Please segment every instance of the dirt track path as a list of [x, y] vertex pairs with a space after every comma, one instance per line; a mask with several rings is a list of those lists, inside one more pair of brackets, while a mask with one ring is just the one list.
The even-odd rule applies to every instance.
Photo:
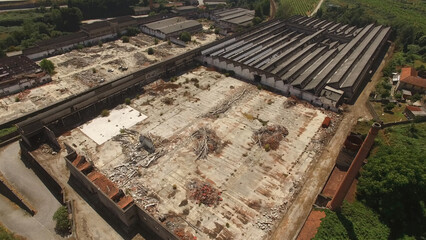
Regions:
[[391, 46], [385, 58], [372, 78], [358, 98], [354, 105], [348, 107], [344, 117], [337, 130], [336, 133], [325, 148], [319, 159], [317, 160], [316, 164], [312, 164], [307, 175], [307, 179], [300, 192], [275, 230], [271, 235], [270, 240], [287, 240], [296, 239], [312, 208], [317, 196], [321, 191], [325, 183], [335, 164], [335, 161], [347, 136], [360, 117], [368, 117], [370, 114], [366, 106], [369, 95], [379, 81], [382, 75], [381, 71], [390, 58], [393, 51], [393, 46]]
[[325, 0], [320, 0], [320, 1], [314, 10], [309, 16], [310, 17], [314, 16], [316, 13], [320, 8], [324, 1]]
[[269, 19], [267, 20], [271, 20], [275, 18], [276, 12], [276, 4], [275, 0], [270, 0], [270, 10]]

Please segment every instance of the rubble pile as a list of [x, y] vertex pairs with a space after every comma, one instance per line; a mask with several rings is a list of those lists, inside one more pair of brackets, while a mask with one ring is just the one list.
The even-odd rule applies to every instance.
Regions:
[[52, 155], [56, 155], [58, 153], [56, 152], [52, 149], [50, 145], [46, 144], [42, 144], [39, 149], [40, 149], [42, 153], [47, 153]]
[[147, 57], [146, 57], [144, 53], [140, 52], [137, 52], [133, 54], [133, 57], [136, 61], [136, 65], [142, 65], [146, 62], [152, 63], [151, 62]]
[[221, 150], [230, 142], [222, 142], [214, 131], [210, 129], [204, 127], [194, 132], [191, 136], [193, 140], [195, 146], [194, 149], [194, 153], [197, 155], [196, 160], [201, 159], [206, 159], [208, 154], [211, 153], [215, 153], [217, 154], [221, 152]]
[[296, 105], [297, 105], [298, 101], [298, 100], [292, 97], [289, 97], [283, 104], [284, 108], [290, 108]]
[[191, 193], [190, 198], [196, 201], [197, 204], [204, 204], [208, 206], [215, 206], [219, 204], [219, 202], [223, 200], [221, 197], [221, 193], [223, 193], [216, 189], [208, 183], [194, 180], [189, 183], [188, 189], [189, 189]]
[[174, 230], [175, 235], [180, 239], [183, 240], [193, 240], [197, 239], [196, 237], [189, 232], [184, 230], [183, 228], [178, 228]]
[[73, 77], [81, 82], [85, 85], [89, 87], [97, 86], [99, 84], [99, 80], [103, 77], [98, 73], [93, 73], [92, 70], [86, 70], [74, 74]]
[[253, 141], [261, 147], [265, 148], [268, 152], [270, 148], [270, 150], [274, 150], [278, 149], [281, 140], [288, 135], [288, 131], [285, 127], [277, 125], [273, 125], [269, 126], [265, 126], [261, 128], [255, 132], [254, 133], [252, 137]]
[[148, 137], [140, 136], [138, 141], [137, 137], [138, 133], [137, 131], [126, 129], [121, 129], [122, 133], [112, 138], [113, 140], [121, 143], [123, 149], [123, 153], [128, 157], [128, 162], [129, 162], [137, 167], [142, 167], [147, 168], [153, 162], [163, 156], [166, 152], [165, 150], [161, 149], [153, 151], [144, 151], [144, 143], [140, 139], [155, 139], [152, 144], [155, 145], [160, 146], [165, 142], [154, 136]]
[[81, 68], [86, 67], [90, 63], [88, 59], [86, 58], [79, 57], [75, 57], [65, 61], [58, 64], [59, 67], [68, 67], [70, 65], [76, 68]]
[[258, 227], [262, 230], [268, 231], [272, 230], [274, 221], [282, 216], [282, 215], [286, 209], [286, 203], [287, 205], [286, 201], [283, 205], [269, 209], [269, 211], [268, 212], [264, 212], [262, 213], [260, 218], [256, 223], [257, 227]]
[[228, 111], [232, 106], [232, 105], [243, 97], [248, 91], [247, 89], [244, 89], [240, 94], [236, 95], [231, 95], [233, 96], [229, 99], [227, 99], [219, 104], [207, 113], [202, 116], [202, 117], [211, 118], [218, 118], [219, 115], [224, 113]]

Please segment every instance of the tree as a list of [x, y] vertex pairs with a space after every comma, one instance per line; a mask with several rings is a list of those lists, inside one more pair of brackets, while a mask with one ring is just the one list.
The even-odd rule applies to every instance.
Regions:
[[401, 99], [402, 95], [400, 92], [398, 92], [394, 94], [395, 99]]
[[128, 43], [129, 41], [129, 37], [127, 36], [122, 36], [121, 39], [123, 43]]
[[183, 40], [181, 41], [187, 42], [191, 41], [191, 36], [189, 32], [182, 32], [180, 35], [180, 40]]
[[153, 55], [154, 53], [154, 49], [152, 48], [148, 48], [147, 52], [149, 55]]
[[262, 19], [259, 17], [254, 17], [252, 21], [253, 25], [256, 25], [262, 22]]
[[139, 3], [139, 0], [93, 0], [89, 1], [85, 0], [68, 0], [68, 7], [76, 7], [80, 9], [85, 19], [96, 18], [100, 18], [120, 16], [132, 14], [131, 6], [133, 6]]
[[378, 145], [373, 154], [368, 158], [368, 162], [363, 168], [357, 189], [358, 199], [359, 199], [380, 214], [381, 219], [391, 228], [392, 235], [391, 239], [395, 239], [404, 235], [411, 235], [420, 238], [426, 234], [426, 229], [422, 227], [426, 221], [425, 211], [426, 190], [426, 144], [426, 123], [417, 123], [419, 124], [397, 126], [385, 129], [386, 138], [381, 136], [377, 140]]
[[72, 8], [61, 8], [60, 10], [62, 18], [62, 23], [60, 26], [60, 30], [71, 32], [78, 31], [80, 28], [81, 21], [83, 18], [82, 12], [78, 8], [74, 7], [70, 7]]
[[387, 103], [384, 108], [386, 110], [384, 111], [391, 112], [392, 110], [395, 106], [395, 104], [391, 102], [389, 103]]
[[417, 93], [413, 95], [411, 99], [413, 103], [414, 102], [418, 101], [422, 98], [421, 95], [419, 93]]
[[381, 97], [384, 98], [388, 98], [390, 95], [390, 91], [385, 89], [381, 94]]
[[387, 240], [390, 232], [389, 228], [380, 221], [378, 214], [367, 207], [360, 202], [355, 202], [350, 204], [345, 201], [340, 212], [333, 212], [329, 210], [325, 210], [326, 217], [321, 220], [321, 224], [315, 237], [314, 240], [344, 239], [373, 239], [378, 240], [382, 239]]
[[69, 234], [71, 226], [71, 223], [68, 217], [68, 212], [66, 207], [64, 206], [62, 206], [54, 213], [53, 218], [56, 222], [55, 230], [62, 235], [66, 235]]
[[55, 68], [54, 64], [50, 60], [44, 59], [40, 62], [40, 65], [41, 69], [42, 69], [50, 74], [52, 74], [53, 73]]

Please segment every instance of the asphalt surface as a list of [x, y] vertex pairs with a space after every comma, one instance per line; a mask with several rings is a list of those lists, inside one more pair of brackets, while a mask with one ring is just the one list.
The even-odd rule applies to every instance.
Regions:
[[19, 149], [19, 142], [15, 142], [5, 147], [0, 149], [0, 171], [10, 184], [34, 207], [37, 212], [33, 217], [27, 214], [21, 209], [8, 203], [5, 199], [1, 199], [0, 220], [7, 227], [12, 231], [20, 235], [28, 237], [30, 239], [56, 239], [61, 238], [54, 232], [55, 222], [52, 218], [54, 213], [61, 205], [32, 170], [26, 167], [20, 159]]

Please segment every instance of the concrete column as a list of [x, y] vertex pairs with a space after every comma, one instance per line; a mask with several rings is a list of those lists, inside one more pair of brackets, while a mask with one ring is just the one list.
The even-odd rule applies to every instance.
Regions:
[[351, 186], [359, 171], [362, 166], [364, 160], [367, 156], [374, 142], [376, 136], [381, 127], [380, 123], [373, 123], [373, 124], [366, 138], [360, 148], [358, 152], [339, 187], [332, 200], [328, 202], [327, 207], [332, 210], [338, 210], [341, 206], [345, 197]]

